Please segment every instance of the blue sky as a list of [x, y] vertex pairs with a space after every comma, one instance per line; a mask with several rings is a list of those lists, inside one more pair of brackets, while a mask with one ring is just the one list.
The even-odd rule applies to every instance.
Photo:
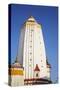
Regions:
[[42, 24], [42, 30], [45, 44], [47, 59], [48, 57], [48, 61], [51, 65], [51, 78], [54, 83], [57, 79], [58, 77], [58, 7], [40, 6], [25, 5], [13, 4], [11, 6], [11, 62], [13, 63], [15, 61], [17, 54], [18, 48], [18, 44], [20, 32], [21, 28], [23, 24], [28, 18], [29, 16], [33, 16], [36, 20], [37, 22]]

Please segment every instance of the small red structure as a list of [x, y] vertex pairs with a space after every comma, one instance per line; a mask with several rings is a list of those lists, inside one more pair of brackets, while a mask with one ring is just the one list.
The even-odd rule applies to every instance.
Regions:
[[38, 64], [36, 64], [36, 66], [34, 70], [35, 71], [40, 71], [39, 66], [38, 68]]

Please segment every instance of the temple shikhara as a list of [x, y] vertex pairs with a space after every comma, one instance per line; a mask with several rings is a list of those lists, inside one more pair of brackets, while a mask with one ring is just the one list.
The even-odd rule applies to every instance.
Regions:
[[20, 31], [21, 31], [20, 34], [19, 40], [18, 53], [15, 61], [11, 66], [10, 64], [9, 71], [9, 80], [10, 78], [9, 82], [10, 81], [9, 83], [11, 83], [11, 86], [27, 85], [31, 85], [42, 84], [47, 84], [51, 83], [51, 79], [50, 75], [51, 73], [51, 69], [50, 71], [51, 67], [50, 64], [48, 62], [46, 53], [45, 49], [45, 45], [42, 31], [42, 25], [37, 22], [34, 17], [30, 16], [24, 23]]

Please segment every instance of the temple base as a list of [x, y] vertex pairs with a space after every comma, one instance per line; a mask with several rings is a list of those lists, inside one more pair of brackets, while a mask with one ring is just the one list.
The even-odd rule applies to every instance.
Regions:
[[53, 82], [51, 80], [43, 79], [25, 79], [24, 81], [24, 85], [32, 85], [45, 84], [51, 84]]

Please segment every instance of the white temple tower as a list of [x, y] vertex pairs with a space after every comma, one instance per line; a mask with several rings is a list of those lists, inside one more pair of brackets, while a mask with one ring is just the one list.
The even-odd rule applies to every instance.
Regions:
[[29, 19], [28, 17], [28, 19], [24, 24], [21, 30], [19, 41], [19, 43], [18, 54], [17, 59], [24, 68], [24, 79], [33, 79], [34, 77], [34, 72], [36, 65], [38, 66], [39, 70], [38, 74], [39, 72], [39, 78], [47, 78], [47, 70], [46, 57], [45, 46], [42, 32], [42, 28], [41, 24], [38, 24], [36, 20], [31, 16]]

